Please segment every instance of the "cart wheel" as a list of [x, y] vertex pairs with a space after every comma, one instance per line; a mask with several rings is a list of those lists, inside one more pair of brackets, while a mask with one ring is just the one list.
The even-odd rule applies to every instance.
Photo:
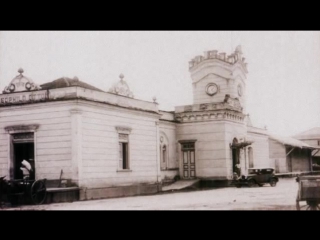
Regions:
[[308, 207], [309, 205], [309, 210], [315, 211], [320, 210], [319, 202], [317, 201], [307, 201]]
[[37, 180], [32, 184], [31, 191], [31, 198], [33, 203], [36, 204], [42, 204], [44, 201], [46, 197], [46, 191], [45, 180]]
[[298, 200], [296, 203], [297, 210], [306, 211], [315, 211], [320, 210], [320, 207], [319, 202], [315, 201], [307, 201], [305, 205], [301, 205], [301, 207]]
[[270, 181], [270, 185], [271, 187], [275, 187], [277, 183], [277, 181], [276, 180], [272, 178]]
[[252, 179], [250, 179], [248, 182], [248, 187], [252, 187], [257, 183]]

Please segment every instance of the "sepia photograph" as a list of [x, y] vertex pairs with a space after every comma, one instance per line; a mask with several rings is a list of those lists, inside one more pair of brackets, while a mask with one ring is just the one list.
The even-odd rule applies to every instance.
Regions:
[[320, 31], [112, 31], [0, 31], [0, 211], [111, 210], [136, 210], [269, 211], [287, 211], [320, 210]]

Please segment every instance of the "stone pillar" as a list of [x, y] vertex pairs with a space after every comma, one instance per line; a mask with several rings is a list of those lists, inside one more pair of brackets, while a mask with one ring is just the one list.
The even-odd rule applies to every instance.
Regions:
[[246, 162], [245, 155], [245, 148], [241, 148], [239, 151], [239, 160], [241, 168], [241, 170], [240, 175], [244, 175], [246, 171], [246, 164], [245, 160]]
[[246, 175], [247, 175], [248, 171], [249, 162], [248, 161], [248, 156], [247, 158], [248, 154], [248, 151], [247, 153], [248, 149], [247, 147], [244, 147], [244, 154], [245, 164], [245, 168], [243, 173]]
[[80, 187], [82, 187], [82, 111], [79, 109], [72, 109], [70, 110], [71, 116], [71, 131], [72, 151], [71, 150], [72, 157], [72, 181]]
[[157, 172], [156, 170], [157, 176], [157, 182], [161, 182], [160, 165], [160, 151], [159, 147], [160, 145], [160, 141], [159, 137], [160, 139], [159, 126], [159, 122], [157, 121], [155, 122], [156, 126], [156, 142], [157, 148], [156, 146], [157, 151], [156, 149], [157, 154], [156, 159], [156, 164]]

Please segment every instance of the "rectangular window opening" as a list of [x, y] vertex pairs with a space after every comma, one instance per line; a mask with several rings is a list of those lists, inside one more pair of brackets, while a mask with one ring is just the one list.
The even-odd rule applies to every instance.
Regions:
[[127, 134], [119, 134], [119, 169], [122, 170], [129, 170], [129, 138]]
[[128, 143], [122, 143], [122, 147], [123, 151], [122, 150], [123, 155], [122, 160], [123, 158], [122, 165], [122, 169], [129, 169], [128, 162]]

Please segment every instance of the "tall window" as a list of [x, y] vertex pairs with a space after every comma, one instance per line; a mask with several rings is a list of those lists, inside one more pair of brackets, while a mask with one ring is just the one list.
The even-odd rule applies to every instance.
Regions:
[[126, 134], [119, 134], [119, 168], [122, 169], [129, 169], [128, 149], [128, 135]]
[[169, 168], [169, 161], [168, 163], [169, 157], [168, 140], [164, 133], [161, 133], [160, 138], [160, 146], [159, 150], [160, 160], [160, 168], [161, 170], [165, 170]]
[[121, 170], [129, 170], [130, 168], [130, 154], [129, 139], [129, 135], [131, 131], [131, 128], [122, 126], [116, 126], [116, 129], [118, 133], [119, 145], [119, 157], [118, 155], [119, 160], [118, 169]]
[[166, 146], [165, 144], [162, 148], [162, 162], [165, 163], [166, 163]]

